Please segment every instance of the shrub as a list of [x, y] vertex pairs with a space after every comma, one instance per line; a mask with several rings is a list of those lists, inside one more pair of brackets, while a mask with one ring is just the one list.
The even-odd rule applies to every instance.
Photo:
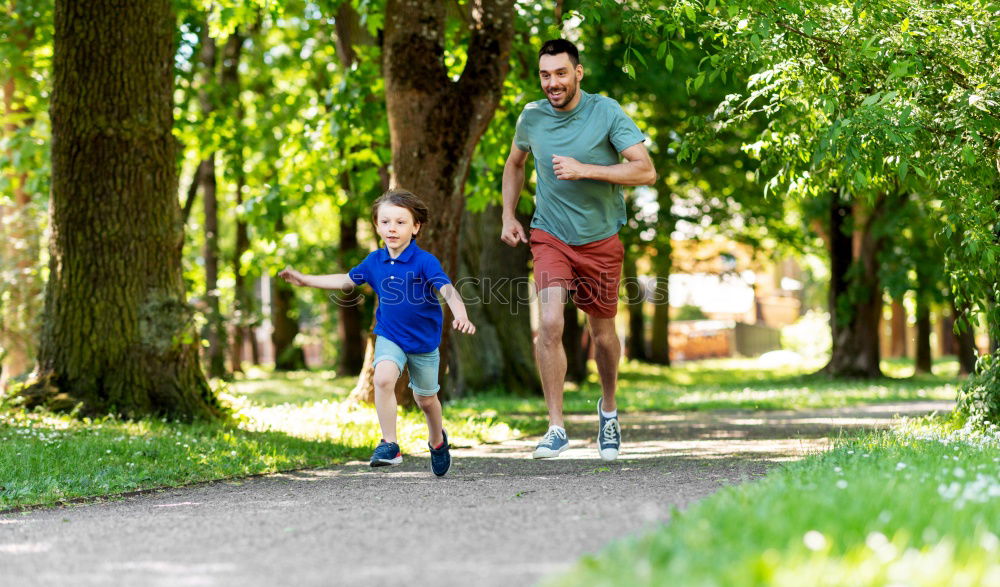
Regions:
[[961, 387], [959, 391], [958, 408], [976, 427], [983, 427], [989, 424], [1000, 424], [1000, 355], [986, 355], [980, 358], [975, 374], [971, 375]]

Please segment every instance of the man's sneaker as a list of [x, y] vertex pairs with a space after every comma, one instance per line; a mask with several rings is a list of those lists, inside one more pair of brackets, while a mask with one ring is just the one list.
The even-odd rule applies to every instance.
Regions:
[[399, 445], [394, 442], [387, 442], [383, 439], [373, 453], [370, 462], [371, 467], [376, 467], [398, 465], [402, 463], [402, 457]]
[[564, 429], [552, 426], [539, 442], [533, 454], [533, 458], [537, 459], [557, 457], [568, 448], [568, 439]]
[[431, 461], [431, 467], [432, 471], [435, 475], [440, 477], [445, 475], [450, 470], [451, 460], [449, 449], [450, 448], [446, 432], [442, 431], [443, 439], [443, 444], [437, 449], [430, 447]]
[[603, 415], [602, 408], [603, 398], [598, 400], [599, 427], [598, 440], [600, 457], [606, 461], [613, 461], [618, 457], [621, 441], [621, 430], [619, 421], [617, 416], [611, 418], [607, 418]]

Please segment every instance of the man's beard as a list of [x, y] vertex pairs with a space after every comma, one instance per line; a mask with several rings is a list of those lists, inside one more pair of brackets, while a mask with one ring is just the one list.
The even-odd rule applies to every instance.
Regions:
[[578, 85], [574, 83], [572, 86], [567, 86], [564, 90], [561, 102], [554, 102], [550, 95], [546, 92], [546, 97], [550, 103], [551, 106], [555, 108], [562, 108], [569, 104], [575, 97], [578, 89]]

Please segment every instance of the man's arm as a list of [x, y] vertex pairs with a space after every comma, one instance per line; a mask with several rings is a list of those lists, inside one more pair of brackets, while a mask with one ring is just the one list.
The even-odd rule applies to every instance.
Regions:
[[556, 177], [561, 180], [591, 179], [625, 186], [651, 185], [655, 182], [657, 177], [656, 172], [644, 143], [638, 143], [625, 149], [622, 154], [626, 162], [607, 166], [582, 163], [571, 157], [553, 155], [552, 162]]
[[522, 225], [516, 218], [516, 207], [524, 184], [526, 163], [529, 152], [519, 149], [513, 142], [505, 164], [502, 182], [503, 207], [502, 214], [503, 226], [501, 236], [502, 241], [511, 246], [515, 246], [520, 242], [528, 242], [527, 236]]

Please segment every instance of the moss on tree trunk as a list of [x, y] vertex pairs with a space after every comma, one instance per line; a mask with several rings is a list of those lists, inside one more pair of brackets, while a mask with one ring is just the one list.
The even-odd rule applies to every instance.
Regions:
[[221, 411], [199, 367], [192, 311], [185, 301], [181, 267], [182, 228], [177, 197], [177, 145], [172, 133], [173, 45], [175, 22], [170, 0], [149, 0], [139, 3], [92, 0], [87, 2], [55, 1], [54, 85], [51, 106], [52, 135], [51, 261], [39, 355], [39, 379], [25, 392], [29, 402], [67, 407], [82, 402], [85, 414], [116, 413], [131, 417], [157, 413], [185, 418], [218, 416]]

